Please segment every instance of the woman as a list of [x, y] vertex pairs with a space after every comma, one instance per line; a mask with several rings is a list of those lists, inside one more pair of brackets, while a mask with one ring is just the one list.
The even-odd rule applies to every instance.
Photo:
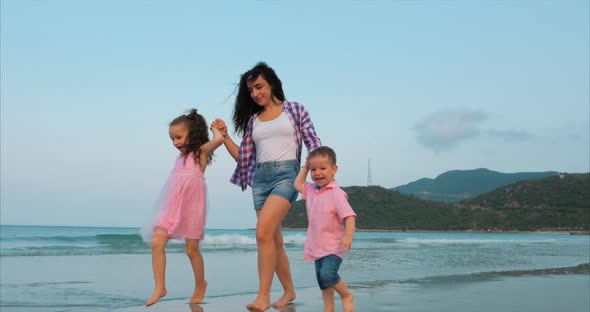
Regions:
[[[259, 291], [254, 301], [246, 306], [249, 311], [264, 311], [270, 308], [270, 290], [275, 271], [285, 291], [280, 299], [271, 305], [277, 307], [286, 306], [296, 298], [288, 258], [283, 245], [281, 223], [295, 201], [298, 193], [292, 184], [299, 171], [301, 162], [302, 142], [306, 145], [308, 152], [322, 145], [307, 111], [300, 103], [285, 101], [281, 82], [272, 68], [261, 62], [241, 76], [233, 114], [233, 123], [237, 134], [243, 138], [239, 147], [227, 134], [224, 140], [224, 144], [228, 151], [238, 163], [230, 181], [245, 190], [249, 184], [252, 189], [254, 205], [257, 217], [256, 234], [258, 254]], [[211, 125], [227, 133], [227, 128], [223, 120], [218, 119]]]

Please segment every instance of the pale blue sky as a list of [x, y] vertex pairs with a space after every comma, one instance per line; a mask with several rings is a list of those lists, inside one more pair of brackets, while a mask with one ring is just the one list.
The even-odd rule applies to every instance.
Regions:
[[[433, 178], [447, 170], [484, 168], [504, 172], [547, 171], [590, 172], [589, 27], [589, 1], [280, 1], [1, 1], [1, 224], [139, 226], [145, 221], [177, 155], [168, 137], [168, 122], [194, 106], [211, 122], [216, 116], [230, 122], [235, 88], [241, 74], [262, 59], [275, 69], [282, 80], [287, 99], [305, 104], [323, 142], [337, 150], [340, 168], [337, 179], [341, 186], [367, 185], [367, 161], [371, 159], [373, 183], [390, 188], [425, 177]], [[206, 173], [209, 190], [208, 228], [253, 228], [255, 223], [250, 190], [243, 193], [228, 181], [235, 165], [222, 146]]]

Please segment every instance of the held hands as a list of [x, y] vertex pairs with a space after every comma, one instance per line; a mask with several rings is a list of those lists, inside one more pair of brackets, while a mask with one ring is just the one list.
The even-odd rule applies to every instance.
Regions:
[[227, 126], [223, 120], [221, 119], [217, 119], [213, 121], [210, 128], [213, 131], [215, 129], [219, 130], [224, 137], [228, 136], [227, 135]]

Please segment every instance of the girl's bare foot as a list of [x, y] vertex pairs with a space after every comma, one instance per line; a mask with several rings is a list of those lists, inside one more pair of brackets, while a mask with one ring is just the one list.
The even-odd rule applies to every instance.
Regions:
[[153, 294], [151, 298], [147, 301], [145, 305], [148, 306], [150, 306], [154, 304], [161, 298], [167, 295], [167, 291], [164, 287], [164, 289], [156, 289]]
[[270, 301], [269, 299], [265, 300], [258, 297], [254, 301], [246, 306], [246, 308], [250, 311], [261, 312], [265, 311], [271, 307], [270, 305]]
[[189, 302], [191, 304], [195, 304], [199, 303], [203, 301], [204, 297], [207, 287], [207, 281], [204, 281], [203, 283], [197, 286], [194, 292], [192, 297]]
[[292, 293], [284, 293], [282, 297], [271, 305], [274, 307], [283, 307], [288, 305], [293, 301], [294, 301], [296, 297], [294, 292]]

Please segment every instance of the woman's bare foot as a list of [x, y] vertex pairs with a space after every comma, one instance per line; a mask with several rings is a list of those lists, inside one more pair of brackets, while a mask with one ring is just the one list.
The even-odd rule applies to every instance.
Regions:
[[250, 311], [261, 312], [265, 311], [271, 307], [269, 298], [265, 300], [258, 297], [254, 301], [246, 306], [246, 308]]
[[151, 298], [147, 301], [145, 305], [148, 306], [150, 306], [154, 304], [161, 298], [167, 295], [167, 291], [164, 287], [164, 289], [156, 289], [153, 294]]
[[198, 285], [194, 291], [193, 295], [190, 300], [189, 303], [192, 304], [196, 304], [202, 302], [203, 299], [207, 288], [207, 281], [204, 281], [202, 284]]
[[293, 301], [295, 300], [296, 296], [294, 292], [292, 293], [284, 293], [282, 297], [271, 305], [274, 307], [283, 307], [288, 305]]

